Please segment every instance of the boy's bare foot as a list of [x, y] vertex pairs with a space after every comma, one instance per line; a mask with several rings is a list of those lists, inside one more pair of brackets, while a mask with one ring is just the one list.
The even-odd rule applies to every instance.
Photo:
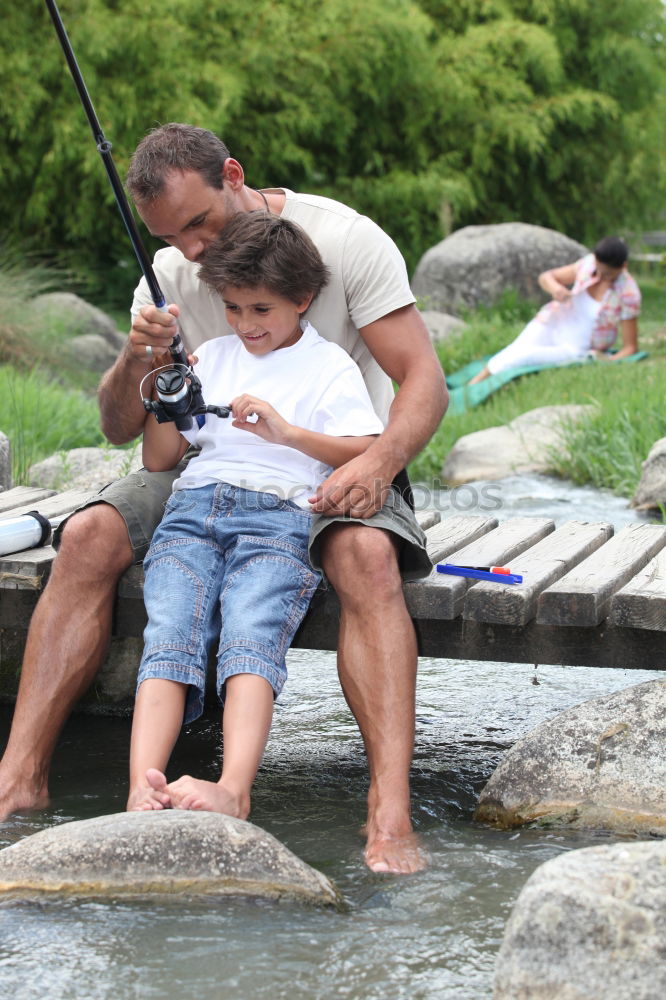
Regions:
[[174, 808], [194, 810], [212, 811], [243, 819], [247, 818], [250, 810], [250, 801], [248, 796], [237, 793], [223, 784], [194, 778], [186, 774], [167, 786]]
[[146, 773], [146, 784], [130, 789], [126, 811], [138, 811], [159, 810], [171, 807], [171, 800], [166, 788], [166, 779], [162, 772], [151, 768]]
[[35, 785], [20, 777], [15, 779], [10, 776], [5, 780], [0, 771], [0, 823], [14, 813], [23, 811], [47, 808], [49, 802], [49, 798], [46, 784]]

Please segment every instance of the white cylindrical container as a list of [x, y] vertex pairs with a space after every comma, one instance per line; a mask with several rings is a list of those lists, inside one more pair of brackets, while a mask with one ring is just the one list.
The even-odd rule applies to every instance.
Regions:
[[0, 519], [0, 556], [10, 554], [46, 544], [51, 534], [51, 523], [35, 510], [23, 515], [3, 520]]

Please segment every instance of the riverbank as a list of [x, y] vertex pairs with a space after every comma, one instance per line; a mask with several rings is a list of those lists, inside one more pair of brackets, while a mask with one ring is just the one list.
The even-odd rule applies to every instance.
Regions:
[[[551, 472], [579, 484], [607, 488], [624, 497], [632, 497], [639, 479], [641, 466], [655, 440], [666, 435], [666, 413], [663, 408], [666, 387], [666, 283], [655, 276], [639, 278], [643, 296], [643, 309], [639, 329], [639, 346], [649, 351], [648, 360], [615, 368], [610, 362], [545, 371], [513, 381], [479, 406], [464, 414], [447, 416], [425, 449], [409, 467], [413, 481], [434, 483], [440, 478], [444, 459], [459, 437], [472, 432], [503, 424], [536, 407], [568, 403], [597, 403], [597, 415], [573, 431], [567, 441], [568, 454], [554, 455]], [[60, 325], [49, 327], [26, 306], [31, 297], [46, 287], [44, 274], [18, 276], [12, 272], [11, 282], [0, 280], [0, 427], [12, 443], [14, 485], [26, 484], [28, 466], [59, 451], [103, 444], [94, 392], [98, 376], [83, 370], [62, 347], [73, 333]], [[471, 361], [506, 345], [534, 313], [534, 304], [509, 295], [497, 307], [476, 310], [465, 317], [466, 329], [436, 347], [445, 372], [452, 373]], [[125, 317], [115, 316], [116, 322], [125, 323]]]
[[[444, 459], [458, 438], [472, 432], [507, 423], [523, 413], [541, 406], [596, 403], [598, 414], [566, 437], [570, 454], [553, 455], [552, 473], [579, 484], [607, 488], [622, 496], [631, 497], [639, 480], [641, 465], [655, 440], [666, 435], [666, 414], [663, 407], [666, 386], [666, 286], [657, 279], [640, 277], [644, 310], [639, 323], [639, 346], [649, 352], [649, 358], [639, 363], [614, 367], [612, 362], [567, 367], [540, 372], [511, 382], [482, 404], [466, 413], [446, 418], [426, 448], [410, 467], [412, 479], [429, 482], [440, 475]], [[453, 373], [472, 360], [498, 350], [514, 338], [533, 313], [532, 304], [507, 295], [502, 304], [491, 309], [479, 309], [465, 317], [467, 328], [438, 346], [438, 354], [446, 373]]]

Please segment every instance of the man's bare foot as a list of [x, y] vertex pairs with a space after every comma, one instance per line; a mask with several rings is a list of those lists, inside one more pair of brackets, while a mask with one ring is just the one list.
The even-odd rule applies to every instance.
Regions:
[[171, 807], [171, 800], [166, 788], [166, 777], [159, 770], [152, 768], [146, 772], [146, 784], [130, 789], [126, 811], [140, 811], [159, 810]]
[[396, 801], [384, 801], [371, 787], [368, 796], [368, 817], [362, 831], [367, 840], [363, 859], [370, 870], [378, 873], [411, 874], [426, 869], [430, 861], [427, 852], [421, 847], [419, 839], [412, 827], [408, 795]]
[[223, 784], [194, 778], [187, 774], [166, 786], [174, 808], [194, 810], [212, 811], [243, 819], [248, 816], [250, 809], [249, 795], [237, 793]]
[[427, 854], [420, 845], [419, 838], [412, 832], [404, 836], [383, 835], [378, 833], [368, 840], [364, 853], [364, 859], [366, 864], [371, 871], [379, 873], [402, 874], [411, 874], [424, 870], [429, 865], [429, 859]]
[[0, 823], [14, 813], [24, 811], [42, 809], [47, 807], [49, 803], [49, 798], [46, 784], [36, 786], [20, 778], [15, 780], [9, 778], [5, 781], [0, 773]]

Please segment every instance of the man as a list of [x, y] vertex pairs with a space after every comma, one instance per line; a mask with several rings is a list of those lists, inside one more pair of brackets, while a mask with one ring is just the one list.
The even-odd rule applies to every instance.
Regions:
[[[380, 508], [385, 490], [429, 439], [447, 407], [444, 376], [409, 288], [404, 262], [392, 241], [373, 223], [337, 202], [278, 189], [259, 192], [246, 186], [242, 168], [212, 132], [178, 124], [158, 128], [139, 144], [130, 168], [127, 185], [150, 232], [170, 245], [155, 256], [156, 275], [170, 305], [168, 313], [154, 308], [143, 279], [134, 295], [132, 327], [127, 344], [101, 384], [99, 398], [103, 431], [113, 444], [122, 444], [141, 434], [146, 417], [138, 389], [142, 378], [166, 360], [178, 316], [187, 351], [228, 329], [217, 299], [198, 282], [196, 262], [233, 214], [260, 209], [291, 218], [308, 232], [332, 273], [332, 282], [314, 305], [310, 317], [323, 336], [341, 343], [359, 365], [385, 430], [364, 454], [340, 467], [320, 486], [313, 509], [331, 515], [367, 516]], [[105, 657], [117, 580], [135, 559], [142, 559], [176, 473], [140, 473], [108, 488], [64, 524], [51, 577], [32, 618], [10, 738], [0, 766], [0, 818], [16, 810], [46, 805], [48, 769], [57, 737], [73, 705], [91, 683]], [[342, 605], [337, 665], [344, 694], [362, 732], [370, 771], [365, 859], [373, 871], [407, 873], [424, 867], [410, 819], [409, 772], [413, 748], [417, 649], [413, 627], [404, 602], [398, 562], [400, 539], [393, 533], [355, 524], [335, 523], [321, 536], [321, 561]], [[393, 400], [390, 378], [400, 387]]]

